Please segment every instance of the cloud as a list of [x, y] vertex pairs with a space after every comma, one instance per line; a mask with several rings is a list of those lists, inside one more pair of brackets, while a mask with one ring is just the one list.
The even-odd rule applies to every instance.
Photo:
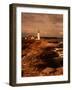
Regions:
[[41, 14], [27, 13], [22, 13], [22, 23], [21, 21], [22, 25], [22, 32], [27, 33], [37, 33], [38, 29], [40, 32], [42, 37], [43, 36], [61, 36], [63, 35], [59, 33], [63, 32], [63, 15], [57, 14]]
[[63, 35], [63, 32], [59, 32], [60, 35]]

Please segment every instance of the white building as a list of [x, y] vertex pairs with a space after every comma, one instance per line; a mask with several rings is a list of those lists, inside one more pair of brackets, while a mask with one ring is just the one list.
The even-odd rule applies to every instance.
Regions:
[[40, 32], [38, 30], [37, 36], [37, 40], [40, 40]]

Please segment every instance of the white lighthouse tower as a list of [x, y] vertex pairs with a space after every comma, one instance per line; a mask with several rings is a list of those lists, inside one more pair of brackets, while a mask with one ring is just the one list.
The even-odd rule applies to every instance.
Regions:
[[40, 31], [38, 31], [37, 36], [37, 40], [40, 40]]

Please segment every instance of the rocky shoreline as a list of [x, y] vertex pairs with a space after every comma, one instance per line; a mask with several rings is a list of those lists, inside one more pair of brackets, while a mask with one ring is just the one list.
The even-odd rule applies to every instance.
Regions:
[[50, 76], [59, 75], [63, 75], [63, 56], [59, 57], [61, 56], [58, 54], [63, 54], [63, 47], [58, 43], [49, 43], [48, 40], [43, 39], [38, 41], [31, 40], [27, 41], [27, 39], [25, 42], [25, 39], [22, 43], [22, 77], [25, 77], [23, 76], [27, 77], [30, 76], [28, 77], [35, 76]]

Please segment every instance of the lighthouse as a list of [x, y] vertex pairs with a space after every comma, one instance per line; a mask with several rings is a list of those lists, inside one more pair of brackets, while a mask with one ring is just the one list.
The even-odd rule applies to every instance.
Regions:
[[38, 31], [37, 36], [37, 40], [40, 40], [40, 31]]

